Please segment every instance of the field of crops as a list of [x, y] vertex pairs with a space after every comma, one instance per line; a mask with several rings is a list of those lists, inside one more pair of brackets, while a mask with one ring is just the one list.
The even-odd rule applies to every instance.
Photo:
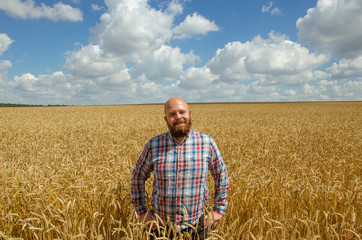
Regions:
[[[211, 135], [217, 143], [226, 163], [231, 182], [227, 212], [222, 221], [210, 236], [226, 239], [362, 239], [362, 102], [320, 103], [218, 104], [190, 104], [194, 129]], [[163, 105], [131, 105], [127, 106], [105, 106], [0, 108], [0, 239], [138, 239], [146, 226], [138, 222], [129, 195], [131, 173], [139, 155], [149, 138], [168, 130], [163, 119]], [[147, 190], [151, 193], [151, 181], [147, 182]], [[208, 184], [213, 184], [211, 177]]]

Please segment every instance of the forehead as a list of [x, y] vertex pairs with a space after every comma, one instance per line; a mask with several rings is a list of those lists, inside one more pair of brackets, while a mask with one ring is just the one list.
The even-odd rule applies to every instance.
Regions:
[[179, 100], [174, 100], [176, 101], [171, 101], [166, 104], [165, 107], [165, 113], [168, 113], [178, 111], [188, 111], [188, 104], [187, 106], [186, 102]]

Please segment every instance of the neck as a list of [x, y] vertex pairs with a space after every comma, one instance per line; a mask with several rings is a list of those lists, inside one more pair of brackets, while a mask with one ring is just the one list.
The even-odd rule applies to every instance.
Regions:
[[172, 138], [178, 142], [178, 143], [182, 143], [186, 138], [188, 135], [188, 134], [184, 136], [176, 136], [172, 135], [172, 132], [171, 134]]
[[186, 137], [177, 137], [176, 140], [180, 143], [182, 143], [185, 138]]
[[188, 130], [187, 133], [173, 132], [172, 132], [170, 128], [170, 133], [172, 138], [176, 140], [177, 140], [177, 142], [181, 143], [186, 139], [189, 134], [191, 130]]

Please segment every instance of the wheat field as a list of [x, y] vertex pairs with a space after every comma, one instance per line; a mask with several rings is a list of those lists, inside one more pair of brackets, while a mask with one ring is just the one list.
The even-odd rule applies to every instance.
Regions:
[[[209, 134], [214, 138], [224, 158], [231, 181], [228, 199], [229, 203], [226, 214], [216, 229], [210, 234], [208, 238], [231, 239], [361, 239], [362, 233], [362, 170], [362, 102], [321, 102], [317, 103], [205, 104], [190, 104], [193, 120], [193, 129]], [[142, 235], [149, 226], [139, 222], [130, 201], [130, 179], [133, 168], [145, 144], [150, 138], [168, 130], [163, 119], [163, 105], [147, 105], [0, 108], [0, 239], [141, 239]], [[151, 181], [147, 181], [147, 192], [151, 194]], [[210, 176], [208, 184], [214, 184]]]

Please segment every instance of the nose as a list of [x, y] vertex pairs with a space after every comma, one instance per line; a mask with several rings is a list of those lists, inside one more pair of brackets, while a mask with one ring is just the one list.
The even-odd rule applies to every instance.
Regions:
[[177, 112], [176, 115], [176, 119], [178, 119], [182, 118], [182, 115], [181, 114]]

